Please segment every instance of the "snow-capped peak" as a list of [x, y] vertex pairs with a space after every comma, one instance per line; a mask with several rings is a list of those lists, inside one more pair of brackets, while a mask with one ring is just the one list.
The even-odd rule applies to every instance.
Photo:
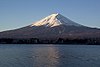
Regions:
[[52, 27], [60, 25], [65, 25], [70, 26], [68, 25], [73, 26], [81, 26], [81, 25], [74, 22], [65, 17], [58, 13], [54, 14], [52, 14], [48, 16], [43, 19], [32, 24], [31, 26], [41, 26]]

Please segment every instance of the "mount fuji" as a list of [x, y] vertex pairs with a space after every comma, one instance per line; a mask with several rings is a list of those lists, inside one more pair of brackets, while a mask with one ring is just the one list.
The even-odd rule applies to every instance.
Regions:
[[0, 39], [4, 38], [17, 39], [25, 39], [36, 38], [43, 41], [44, 40], [51, 40], [49, 41], [58, 40], [60, 38], [65, 39], [69, 39], [67, 38], [72, 39], [81, 39], [94, 38], [92, 39], [96, 38], [100, 38], [100, 29], [96, 28], [93, 28], [82, 25], [70, 20], [71, 19], [69, 19], [65, 17], [60, 14], [56, 13], [57, 14], [52, 14], [44, 18], [43, 19], [33, 23], [29, 25], [18, 29], [5, 31], [1, 32], [0, 33]]

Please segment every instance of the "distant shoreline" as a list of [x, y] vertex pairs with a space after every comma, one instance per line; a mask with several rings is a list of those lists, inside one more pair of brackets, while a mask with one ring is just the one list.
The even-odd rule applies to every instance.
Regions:
[[1, 38], [0, 40], [0, 44], [34, 44], [32, 45], [37, 44], [56, 44], [54, 45], [59, 44], [60, 45], [61, 44], [65, 45], [70, 44], [76, 45], [74, 44], [81, 45], [79, 44], [84, 45], [100, 45], [100, 39], [99, 38], [91, 39], [93, 38], [85, 39], [67, 39], [59, 38], [56, 40], [44, 40], [36, 38], [24, 39], [19, 39], [5, 38]]

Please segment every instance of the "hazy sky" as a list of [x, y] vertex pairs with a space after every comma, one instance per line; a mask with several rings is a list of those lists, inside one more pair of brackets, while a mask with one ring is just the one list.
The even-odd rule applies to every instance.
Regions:
[[95, 27], [99, 27], [100, 29], [100, 0], [0, 0], [0, 31], [11, 29], [13, 29], [21, 27], [28, 25], [29, 25], [34, 22], [43, 18], [53, 13], [59, 13], [80, 24], [82, 24], [88, 26]]

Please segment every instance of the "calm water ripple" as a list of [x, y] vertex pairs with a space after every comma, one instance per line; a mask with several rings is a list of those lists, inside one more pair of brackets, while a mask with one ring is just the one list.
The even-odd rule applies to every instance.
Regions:
[[53, 44], [49, 45], [22, 45], [18, 44], [14, 45], [9, 45], [11, 44], [7, 45], [1, 44], [0, 47], [0, 67], [100, 67], [100, 46], [86, 45], [51, 45]]

